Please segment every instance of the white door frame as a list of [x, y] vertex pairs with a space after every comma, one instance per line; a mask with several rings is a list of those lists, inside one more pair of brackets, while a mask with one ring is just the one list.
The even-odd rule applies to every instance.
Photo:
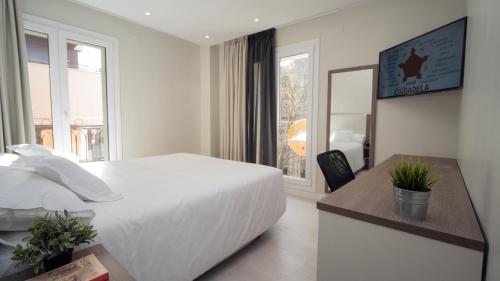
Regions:
[[306, 159], [306, 179], [301, 179], [294, 177], [284, 176], [284, 183], [285, 187], [298, 189], [311, 192], [316, 192], [316, 170], [315, 157], [317, 153], [317, 127], [319, 80], [319, 39], [315, 39], [313, 40], [307, 41], [276, 48], [276, 84], [278, 97], [277, 100], [278, 111], [277, 122], [279, 122], [279, 66], [280, 58], [306, 53], [309, 53], [309, 72], [308, 74], [311, 80], [308, 86], [309, 95], [307, 96], [308, 110], [309, 114], [308, 121], [310, 120], [310, 124], [307, 128], [307, 149], [308, 155]]
[[68, 92], [67, 65], [61, 62], [65, 61], [67, 56], [66, 43], [67, 39], [69, 39], [103, 47], [106, 51], [106, 76], [108, 147], [109, 160], [118, 160], [122, 159], [121, 114], [119, 79], [119, 57], [118, 40], [112, 37], [38, 17], [27, 14], [23, 15], [25, 29], [47, 34], [49, 37], [49, 61], [52, 107], [53, 128], [54, 136], [54, 145], [60, 147], [65, 151], [71, 151], [71, 141], [69, 132], [70, 128]]

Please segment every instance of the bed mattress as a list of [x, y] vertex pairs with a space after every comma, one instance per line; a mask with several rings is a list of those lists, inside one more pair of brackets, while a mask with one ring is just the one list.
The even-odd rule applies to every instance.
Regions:
[[96, 211], [96, 216], [92, 222], [98, 233], [96, 243], [101, 243], [137, 280], [146, 281], [173, 280], [193, 280], [218, 263], [254, 239], [275, 224], [285, 211], [286, 203], [281, 170], [259, 165], [237, 162], [190, 154], [173, 154], [132, 160], [88, 163], [82, 166], [104, 180], [112, 189], [122, 194], [125, 198], [116, 202], [96, 203], [88, 203]]

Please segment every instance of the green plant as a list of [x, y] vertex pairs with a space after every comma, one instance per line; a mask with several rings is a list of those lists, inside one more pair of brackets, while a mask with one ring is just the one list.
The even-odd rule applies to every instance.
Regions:
[[430, 170], [428, 166], [423, 163], [418, 159], [415, 164], [407, 158], [402, 157], [399, 161], [395, 163], [390, 175], [392, 180], [393, 186], [403, 189], [414, 191], [426, 192], [431, 190], [431, 187], [439, 180], [436, 178], [432, 178], [430, 175]]
[[12, 255], [11, 259], [17, 262], [17, 265], [23, 264], [27, 264], [34, 267], [35, 274], [45, 271], [44, 261], [57, 256], [68, 251], [81, 244], [92, 242], [97, 234], [92, 225], [79, 222], [77, 218], [69, 215], [65, 209], [63, 216], [57, 212], [40, 217], [35, 218], [28, 230], [31, 232], [31, 236], [25, 237], [22, 241], [26, 243], [26, 249], [18, 244]]

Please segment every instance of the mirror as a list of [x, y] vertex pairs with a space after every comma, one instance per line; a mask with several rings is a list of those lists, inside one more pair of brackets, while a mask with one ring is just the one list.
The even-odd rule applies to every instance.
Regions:
[[328, 150], [341, 150], [345, 155], [354, 173], [369, 169], [374, 166], [376, 111], [376, 94], [378, 75], [378, 65], [370, 65], [365, 66], [343, 69], [329, 71], [328, 100], [327, 140]]

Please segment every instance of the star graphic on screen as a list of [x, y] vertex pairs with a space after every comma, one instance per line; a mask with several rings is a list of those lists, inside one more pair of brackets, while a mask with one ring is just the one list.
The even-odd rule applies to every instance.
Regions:
[[404, 74], [403, 81], [405, 83], [408, 78], [416, 76], [417, 80], [422, 78], [421, 69], [422, 65], [426, 60], [427, 62], [428, 56], [418, 56], [416, 53], [415, 48], [412, 48], [410, 56], [408, 57], [404, 63], [399, 64], [399, 67], [402, 68]]

